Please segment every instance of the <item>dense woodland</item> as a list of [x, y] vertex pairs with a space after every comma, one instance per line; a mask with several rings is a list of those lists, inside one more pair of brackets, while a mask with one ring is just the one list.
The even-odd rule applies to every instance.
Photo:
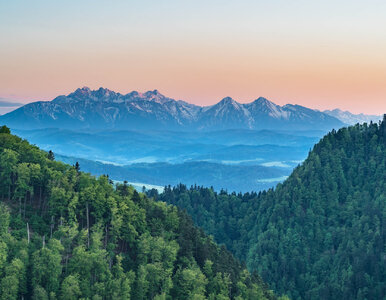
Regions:
[[251, 274], [223, 247], [217, 246], [211, 238], [195, 227], [190, 218], [174, 206], [154, 201], [125, 184], [113, 185], [107, 176], [96, 178], [79, 170], [79, 165], [72, 166], [54, 161], [54, 154], [42, 151], [10, 133], [8, 128], [3, 126], [0, 132], [0, 300], [25, 299], [43, 300], [100, 299], [277, 299], [256, 274]]
[[154, 189], [148, 193], [159, 199], [186, 209], [193, 218], [195, 223], [204, 228], [207, 233], [212, 234], [217, 242], [222, 243], [241, 260], [246, 262], [250, 270], [257, 270], [264, 280], [277, 292], [286, 294], [293, 299], [385, 299], [386, 292], [386, 122], [385, 116], [382, 123], [357, 125], [329, 133], [313, 148], [305, 162], [296, 168], [288, 179], [274, 189], [258, 193], [240, 194], [223, 192], [217, 193], [210, 188], [178, 186], [173, 188], [166, 187], [164, 193], [158, 195]]

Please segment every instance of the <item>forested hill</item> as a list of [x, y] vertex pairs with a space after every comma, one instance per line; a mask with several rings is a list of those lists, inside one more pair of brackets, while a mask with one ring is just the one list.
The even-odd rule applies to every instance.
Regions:
[[189, 217], [174, 206], [156, 202], [126, 185], [113, 186], [107, 176], [97, 178], [79, 171], [78, 165], [74, 167], [53, 160], [53, 154], [44, 152], [24, 140], [10, 134], [8, 128], [2, 126], [0, 133], [0, 300], [27, 299], [42, 300], [101, 299], [276, 299], [257, 275], [252, 275], [223, 247], [219, 247], [206, 235], [195, 227]]
[[211, 189], [198, 187], [187, 188], [182, 185], [172, 188], [167, 188], [158, 198], [186, 209], [193, 217], [195, 223], [201, 226], [209, 233], [214, 235], [216, 241], [225, 244], [229, 250], [242, 260], [246, 261], [250, 270], [257, 270], [264, 280], [278, 293], [285, 293], [293, 299], [385, 299], [386, 291], [386, 158], [386, 121], [385, 116], [381, 124], [357, 125], [329, 133], [315, 146], [303, 164], [297, 167], [286, 181], [275, 188], [258, 194], [254, 193], [239, 194], [222, 192], [218, 194]]

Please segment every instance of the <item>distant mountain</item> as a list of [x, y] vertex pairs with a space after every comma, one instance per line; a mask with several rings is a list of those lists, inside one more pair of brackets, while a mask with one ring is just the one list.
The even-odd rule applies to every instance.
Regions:
[[24, 104], [16, 102], [10, 101], [8, 99], [2, 98], [0, 96], [0, 115], [3, 114], [5, 114], [14, 110], [24, 105]]
[[353, 125], [359, 123], [361, 124], [367, 122], [365, 123], [370, 123], [370, 121], [377, 122], [382, 119], [382, 115], [366, 115], [362, 113], [360, 114], [353, 114], [348, 111], [343, 111], [339, 109], [336, 109], [332, 110], [328, 110], [322, 111], [325, 113], [338, 119], [344, 123], [351, 125]]
[[264, 130], [258, 131], [243, 129], [228, 130], [205, 132], [157, 131], [89, 130], [73, 130], [49, 128], [51, 129], [21, 130], [13, 130], [13, 132], [46, 150], [52, 150], [55, 154], [59, 154], [118, 164], [129, 164], [141, 162], [160, 162], [179, 163], [192, 160], [233, 163], [242, 163], [253, 162], [262, 163], [274, 161], [304, 160], [312, 146], [322, 137], [324, 133], [312, 133], [308, 137], [306, 132], [298, 131], [296, 135], [291, 132], [279, 132]]
[[214, 105], [209, 107], [205, 107], [202, 109], [198, 119], [199, 122], [198, 127], [204, 129], [208, 128], [215, 129], [240, 128], [253, 128], [253, 118], [251, 114], [248, 110], [244, 105], [237, 102], [230, 97], [226, 97], [218, 103]]
[[199, 107], [193, 106], [182, 101], [176, 101], [162, 95], [156, 90], [144, 93], [132, 92], [125, 95], [101, 88], [92, 92], [89, 88], [84, 87], [75, 91], [67, 96], [60, 96], [51, 101], [45, 102], [41, 101], [28, 104], [0, 118], [1, 122], [15, 128], [24, 129], [47, 128], [51, 127], [76, 129], [85, 128], [132, 128], [153, 129], [187, 127], [194, 119]]
[[71, 129], [93, 129], [160, 130], [165, 129], [181, 131], [195, 130], [242, 129], [250, 129], [327, 130], [344, 126], [343, 122], [328, 114], [297, 105], [289, 105], [279, 106], [262, 97], [249, 104], [241, 104], [228, 97], [213, 106], [201, 107], [180, 100], [176, 101], [161, 94], [157, 90], [141, 93], [134, 91], [125, 95], [103, 88], [94, 91], [84, 87], [66, 96], [60, 96], [51, 101], [31, 103], [0, 117], [0, 122], [16, 129], [33, 129], [53, 127]]

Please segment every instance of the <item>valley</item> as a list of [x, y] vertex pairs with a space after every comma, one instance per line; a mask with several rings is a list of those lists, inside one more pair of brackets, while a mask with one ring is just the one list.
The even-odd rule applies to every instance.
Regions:
[[56, 129], [51, 128], [36, 130], [14, 130], [15, 133], [47, 151], [53, 151], [57, 159], [70, 164], [80, 163], [82, 170], [95, 175], [109, 174], [112, 179], [162, 186], [179, 184], [212, 186], [217, 190], [225, 189], [238, 192], [257, 191], [274, 186], [278, 182], [290, 174], [291, 170], [305, 159], [309, 150], [319, 139], [322, 135], [322, 131], [302, 131], [296, 132], [272, 131], [264, 130], [260, 131], [240, 129], [236, 130], [205, 132], [137, 131], [117, 131], [107, 130], [103, 131]]
[[[64, 291], [76, 286], [74, 299], [80, 295], [127, 299], [234, 299], [343, 299], [379, 299], [384, 293], [382, 246], [385, 238], [381, 223], [384, 218], [385, 190], [385, 122], [371, 122], [377, 116], [358, 116], [338, 111], [329, 112], [350, 122], [367, 117], [370, 122], [348, 127], [334, 116], [295, 105], [277, 106], [264, 98], [242, 105], [227, 97], [212, 107], [197, 107], [165, 97], [157, 91], [122, 95], [103, 89], [93, 91], [83, 88], [67, 96], [60, 96], [49, 102], [28, 104], [1, 117], [0, 121], [11, 123], [12, 136], [7, 126], [0, 128], [0, 169], [2, 200], [0, 212], [8, 221], [0, 227], [6, 243], [0, 244], [0, 252], [8, 263], [4, 271], [0, 268], [0, 290], [3, 295], [24, 295], [30, 299], [54, 293], [65, 299]], [[89, 277], [96, 270], [91, 267], [81, 271], [78, 262], [93, 263], [93, 257], [98, 258], [100, 276]], [[47, 253], [55, 260], [56, 273], [39, 266]], [[17, 251], [16, 241], [26, 244], [32, 257]], [[36, 280], [25, 273], [28, 268], [33, 270]], [[17, 265], [20, 270], [14, 274], [10, 270]], [[140, 110], [134, 113], [127, 107], [135, 107]]]
[[20, 0], [0, 2], [0, 300], [386, 300], [386, 1], [375, 0], [359, 1], [253, 1], [158, 0], [140, 1], [75, 1]]

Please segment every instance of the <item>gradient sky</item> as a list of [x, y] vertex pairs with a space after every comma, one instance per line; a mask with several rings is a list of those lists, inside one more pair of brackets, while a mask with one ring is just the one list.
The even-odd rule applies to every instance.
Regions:
[[167, 96], [202, 105], [212, 105], [228, 95], [240, 102], [249, 102], [262, 95], [278, 104], [295, 103], [318, 109], [342, 108], [357, 113], [379, 114], [386, 113], [386, 1], [362, 0], [325, 1], [253, 0], [205, 0], [137, 0], [115, 1], [81, 0], [73, 1], [33, 0], [0, 0], [0, 97], [20, 102], [50, 100], [60, 94], [68, 94], [78, 87], [87, 86], [97, 88], [101, 86], [124, 93], [134, 90], [143, 91], [157, 89]]

